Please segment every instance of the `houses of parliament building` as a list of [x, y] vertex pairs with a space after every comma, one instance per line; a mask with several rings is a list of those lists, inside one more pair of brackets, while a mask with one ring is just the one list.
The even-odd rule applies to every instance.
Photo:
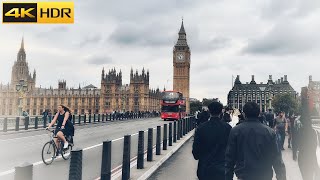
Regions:
[[115, 111], [119, 112], [124, 111], [131, 111], [135, 112], [142, 111], [160, 111], [160, 105], [161, 93], [159, 89], [149, 89], [149, 72], [142, 69], [141, 73], [135, 72], [131, 69], [130, 76], [130, 84], [122, 84], [122, 72], [117, 72], [114, 68], [107, 71], [103, 69], [101, 73], [101, 88], [99, 89], [91, 84], [84, 87], [72, 88], [68, 88], [66, 81], [63, 80], [58, 82], [58, 89], [36, 87], [36, 79], [37, 75], [35, 70], [31, 75], [26, 57], [26, 54], [24, 46], [24, 40], [22, 39], [20, 50], [17, 55], [17, 59], [12, 68], [11, 82], [8, 85], [0, 84], [0, 116], [8, 116], [22, 115], [22, 111], [26, 111], [30, 115], [40, 115], [46, 110], [57, 111], [57, 106], [61, 104], [68, 106], [72, 110], [74, 114], [93, 113], [109, 113]]

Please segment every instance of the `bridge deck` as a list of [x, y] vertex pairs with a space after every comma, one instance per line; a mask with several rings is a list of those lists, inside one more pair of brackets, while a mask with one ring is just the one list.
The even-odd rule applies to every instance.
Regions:
[[[190, 180], [194, 180], [198, 179], [196, 174], [198, 161], [194, 161], [192, 154], [192, 148], [193, 138], [192, 138], [180, 149], [166, 162], [160, 168], [156, 173], [152, 175], [149, 179], [166, 180], [164, 179]], [[302, 180], [301, 174], [298, 166], [297, 161], [293, 161], [292, 156], [292, 150], [286, 148], [283, 152], [282, 156], [286, 166], [287, 174], [287, 180]], [[277, 178], [272, 178], [275, 180]], [[285, 144], [287, 144], [287, 140], [286, 142]], [[233, 179], [237, 179], [236, 177]]]

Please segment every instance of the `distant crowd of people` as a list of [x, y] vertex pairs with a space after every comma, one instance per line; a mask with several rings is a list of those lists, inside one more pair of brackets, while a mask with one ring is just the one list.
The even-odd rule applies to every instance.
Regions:
[[303, 180], [313, 180], [320, 179], [320, 169], [317, 160], [316, 151], [317, 147], [320, 143], [317, 132], [313, 129], [310, 117], [306, 107], [301, 115], [297, 115], [291, 114], [289, 117], [283, 110], [275, 113], [270, 109], [266, 112], [261, 112], [259, 105], [254, 102], [247, 102], [243, 108], [243, 111], [223, 106], [220, 102], [213, 102], [208, 107], [196, 112], [196, 123], [197, 127], [195, 133], [192, 153], [195, 159], [199, 160], [198, 165], [197, 175], [200, 180], [233, 180], [234, 173], [239, 180], [272, 180], [274, 171], [278, 180], [286, 180], [286, 168], [282, 158], [282, 150], [284, 150], [285, 138], [288, 137], [288, 148], [292, 148], [292, 156], [293, 160], [297, 160]]

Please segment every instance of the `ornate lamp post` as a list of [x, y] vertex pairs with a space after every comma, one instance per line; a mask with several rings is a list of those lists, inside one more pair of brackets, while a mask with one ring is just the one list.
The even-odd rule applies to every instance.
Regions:
[[20, 116], [22, 115], [23, 99], [24, 94], [28, 89], [28, 87], [25, 81], [25, 79], [24, 81], [23, 79], [19, 81], [19, 84], [16, 84], [16, 90], [19, 94], [19, 99], [18, 114]]

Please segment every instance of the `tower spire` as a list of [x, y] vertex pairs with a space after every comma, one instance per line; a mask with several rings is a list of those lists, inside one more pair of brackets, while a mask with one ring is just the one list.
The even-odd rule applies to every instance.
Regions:
[[21, 47], [21, 49], [24, 49], [24, 36], [22, 36]]
[[182, 22], [181, 27], [179, 33], [180, 34], [186, 34], [184, 27], [183, 20], [183, 16], [182, 18]]

